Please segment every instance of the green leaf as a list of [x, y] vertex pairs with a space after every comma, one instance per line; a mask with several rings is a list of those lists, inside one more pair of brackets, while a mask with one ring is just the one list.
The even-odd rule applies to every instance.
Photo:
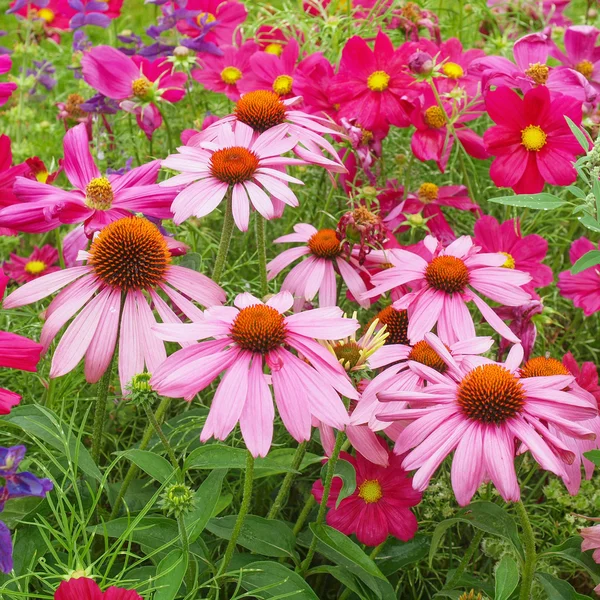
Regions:
[[[249, 514], [245, 520], [237, 542], [241, 546], [264, 556], [277, 557], [294, 557], [295, 537], [289, 527], [281, 521], [267, 519]], [[218, 537], [229, 540], [237, 519], [237, 514], [216, 518], [207, 521], [206, 529]]]
[[174, 472], [173, 466], [163, 457], [153, 452], [136, 449], [130, 449], [120, 454], [130, 460], [149, 475], [161, 483], [165, 483], [173, 476]]
[[586, 215], [579, 218], [579, 222], [584, 226], [589, 229], [596, 232], [600, 232], [600, 223], [590, 215]]
[[187, 557], [180, 548], [173, 550], [164, 558], [160, 562], [157, 569], [155, 585], [156, 589], [154, 596], [154, 600], [172, 600], [177, 596], [187, 569]]
[[195, 252], [188, 252], [179, 259], [178, 265], [184, 267], [197, 271], [201, 270], [202, 259], [201, 255]]
[[419, 534], [407, 542], [403, 542], [394, 538], [390, 538], [382, 551], [376, 559], [376, 563], [384, 575], [388, 576], [393, 574], [400, 570], [423, 559], [427, 556], [431, 541], [429, 536]]
[[[338, 508], [341, 501], [353, 494], [356, 489], [356, 472], [353, 465], [346, 460], [340, 459], [336, 464], [334, 471], [334, 477], [339, 477], [342, 481], [342, 486], [336, 502], [335, 508]], [[321, 469], [321, 480], [325, 479], [328, 466], [327, 462]]]
[[585, 153], [587, 153], [590, 147], [590, 142], [579, 126], [576, 125], [569, 117], [565, 115], [564, 117], [569, 127], [579, 143]]
[[[592, 578], [595, 584], [600, 583], [600, 566], [593, 559], [591, 554], [581, 551], [581, 546], [582, 540], [580, 536], [570, 538], [560, 545], [552, 547], [542, 555], [547, 556], [558, 557], [568, 561], [587, 571]], [[588, 453], [597, 452], [600, 460], [600, 451], [596, 450]]]
[[260, 561], [251, 563], [242, 569], [241, 584], [244, 589], [253, 592], [253, 597], [262, 599], [285, 598], [296, 600], [318, 600], [318, 597], [302, 577], [282, 564], [274, 561]]
[[541, 193], [537, 194], [524, 194], [494, 198], [489, 200], [491, 202], [510, 206], [543, 210], [547, 210], [556, 209], [568, 203], [567, 202], [549, 193]]
[[600, 250], [591, 250], [586, 253], [578, 259], [571, 269], [571, 273], [574, 275], [579, 273], [589, 268], [600, 264]]
[[593, 462], [596, 466], [600, 466], [600, 450], [592, 450], [584, 453], [584, 457]]
[[164, 517], [145, 517], [139, 520], [136, 525], [134, 518], [122, 517], [87, 529], [97, 535], [106, 535], [112, 538], [123, 538], [130, 539], [134, 542], [155, 549], [178, 540], [179, 540], [179, 532], [177, 523], [175, 520]]
[[578, 187], [573, 185], [571, 185], [564, 188], [567, 190], [575, 196], [583, 200], [585, 200], [587, 196], [585, 192]]
[[102, 475], [88, 451], [78, 439], [69, 431], [64, 428], [62, 424], [54, 413], [38, 405], [25, 405], [14, 408], [9, 415], [3, 415], [2, 420], [21, 428], [25, 433], [46, 443], [55, 449], [67, 456], [71, 463], [75, 463], [87, 475], [98, 481], [102, 481]]
[[508, 600], [518, 584], [520, 578], [518, 565], [512, 557], [505, 555], [498, 564], [495, 575], [495, 600]]
[[567, 581], [559, 579], [546, 573], [537, 572], [536, 576], [542, 585], [547, 595], [547, 600], [590, 600], [588, 596], [579, 594]]
[[223, 479], [227, 473], [227, 469], [219, 469], [211, 472], [194, 495], [194, 502], [196, 509], [185, 515], [185, 521], [190, 543], [194, 542], [202, 532], [209, 520], [213, 515], [218, 504], [221, 494]]

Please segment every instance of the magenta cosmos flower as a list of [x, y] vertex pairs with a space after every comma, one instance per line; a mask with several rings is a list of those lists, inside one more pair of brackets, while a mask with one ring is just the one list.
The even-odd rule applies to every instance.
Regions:
[[[11, 82], [0, 82], [0, 106], [4, 105], [8, 100], [16, 89], [18, 84]], [[12, 59], [7, 55], [0, 55], [0, 75], [4, 75], [10, 71], [12, 67]]]
[[484, 215], [478, 219], [474, 227], [474, 243], [480, 247], [485, 252], [497, 252], [506, 256], [506, 261], [503, 266], [510, 269], [516, 269], [528, 273], [531, 277], [530, 288], [549, 286], [553, 280], [553, 274], [550, 267], [541, 263], [546, 257], [549, 243], [542, 237], [536, 234], [521, 235], [519, 219], [511, 219], [500, 224], [495, 218], [489, 215]]
[[190, 15], [189, 20], [194, 21], [196, 26], [186, 20], [178, 20], [177, 27], [180, 32], [192, 38], [201, 35], [207, 28], [208, 30], [204, 38], [206, 42], [211, 42], [219, 46], [227, 45], [232, 43], [235, 29], [246, 20], [247, 12], [244, 4], [235, 0], [188, 0], [185, 6], [186, 13]]
[[[301, 223], [294, 226], [295, 233], [282, 236], [274, 240], [274, 243], [300, 242], [304, 245], [286, 250], [267, 264], [269, 281], [273, 279], [284, 269], [297, 259], [304, 256], [309, 256], [292, 269], [283, 282], [281, 289], [291, 292], [294, 296], [310, 302], [319, 293], [319, 305], [323, 307], [337, 305], [337, 290], [336, 273], [340, 274], [350, 293], [358, 300], [367, 289], [360, 273], [364, 271], [355, 258], [346, 256], [338, 235], [334, 229], [318, 230], [310, 224]], [[360, 300], [361, 306], [368, 307], [370, 303], [368, 300]]]
[[545, 182], [555, 185], [564, 186], [573, 183], [577, 176], [573, 165], [577, 155], [583, 152], [564, 117], [568, 116], [576, 124], [581, 124], [582, 112], [581, 102], [571, 97], [557, 94], [552, 99], [548, 88], [541, 86], [526, 92], [524, 98], [505, 86], [486, 94], [486, 108], [490, 117], [497, 125], [485, 131], [484, 140], [487, 151], [495, 157], [490, 169], [490, 176], [497, 187], [511, 187], [517, 194], [542, 192]]
[[408, 284], [413, 290], [394, 303], [395, 308], [409, 310], [408, 338], [413, 344], [423, 339], [424, 334], [437, 325], [438, 334], [449, 344], [475, 337], [475, 328], [467, 306], [468, 301], [473, 301], [485, 320], [503, 337], [514, 342], [520, 341], [476, 292], [483, 294], [495, 301], [508, 306], [520, 306], [529, 300], [531, 295], [521, 288], [532, 279], [528, 274], [517, 270], [504, 268], [506, 257], [499, 253], [482, 253], [469, 236], [461, 236], [445, 248], [432, 236], [426, 236], [424, 243], [432, 258], [427, 260], [409, 251], [397, 249], [388, 250], [389, 262], [394, 266], [374, 275], [371, 282], [375, 287], [366, 293], [365, 297], [372, 297], [394, 288]]
[[523, 356], [520, 344], [513, 346], [505, 363], [488, 362], [477, 366], [456, 363], [442, 342], [432, 334], [426, 334], [426, 340], [449, 367], [444, 374], [424, 366], [418, 367], [428, 385], [420, 392], [400, 391], [378, 394], [381, 400], [406, 401], [410, 407], [382, 416], [386, 420], [412, 420], [395, 443], [395, 453], [402, 455], [413, 447], [401, 464], [407, 470], [416, 470], [413, 480], [413, 487], [422, 492], [444, 459], [455, 449], [451, 470], [452, 487], [460, 506], [468, 505], [480, 484], [490, 479], [506, 501], [518, 501], [521, 495], [514, 465], [516, 443], [523, 444], [542, 468], [562, 477], [568, 477], [564, 465], [574, 460], [574, 455], [558, 437], [550, 432], [549, 424], [564, 433], [581, 438], [593, 437], [593, 433], [579, 423], [598, 415], [597, 409], [575, 394], [563, 390], [574, 381], [571, 376], [558, 375], [521, 378], [518, 370]]
[[471, 49], [464, 51], [462, 44], [457, 38], [450, 38], [440, 44], [439, 50], [432, 49], [433, 56], [439, 52], [436, 62], [441, 65], [439, 71], [445, 77], [436, 79], [436, 85], [442, 93], [447, 93], [458, 87], [464, 89], [467, 96], [472, 97], [476, 96], [480, 92], [479, 88], [481, 80], [481, 74], [471, 68], [472, 62], [485, 56], [485, 51], [478, 49]]
[[85, 577], [73, 578], [62, 582], [57, 589], [54, 595], [54, 600], [143, 600], [141, 596], [135, 591], [112, 586], [108, 588], [103, 593], [98, 585], [93, 579]]
[[238, 48], [231, 46], [222, 47], [222, 56], [205, 55], [199, 58], [201, 67], [191, 72], [192, 77], [206, 88], [215, 92], [224, 93], [231, 101], [239, 101], [240, 95], [238, 85], [250, 71], [250, 57], [258, 51], [258, 45], [250, 39]]
[[293, 298], [289, 292], [280, 292], [264, 303], [248, 293], [237, 295], [233, 307], [211, 308], [204, 312], [204, 321], [183, 326], [168, 325], [154, 327], [160, 338], [186, 343], [200, 339], [215, 338], [188, 347], [171, 355], [152, 377], [151, 384], [159, 394], [170, 397], [182, 397], [189, 401], [224, 372], [199, 440], [205, 441], [213, 437], [224, 441], [239, 421], [243, 438], [253, 456], [265, 456], [271, 447], [274, 413], [271, 392], [263, 371], [265, 365], [269, 369], [277, 408], [286, 428], [298, 442], [310, 440], [312, 418], [341, 430], [348, 422], [348, 413], [339, 394], [355, 400], [358, 396], [343, 368], [329, 351], [315, 340], [340, 339], [350, 335], [360, 326], [356, 320], [343, 317], [342, 310], [336, 307], [321, 308], [288, 316], [283, 315], [292, 308]]
[[[68, 321], [74, 317], [58, 344], [53, 356], [50, 377], [59, 377], [73, 370], [85, 356], [85, 377], [90, 384], [98, 381], [109, 365], [119, 336], [119, 376], [123, 391], [134, 375], [143, 372], [144, 364], [151, 373], [167, 358], [164, 346], [152, 333], [151, 327], [156, 324], [153, 307], [164, 323], [181, 323], [180, 319], [168, 304], [172, 303], [181, 313], [193, 320], [202, 318], [202, 313], [188, 298], [206, 306], [221, 304], [226, 299], [223, 290], [209, 278], [193, 270], [171, 264], [171, 254], [164, 238], [154, 224], [141, 217], [128, 217], [112, 222], [96, 236], [88, 252], [80, 252], [80, 259], [87, 259], [87, 265], [73, 267], [41, 277], [22, 286], [5, 299], [4, 308], [14, 308], [36, 302], [63, 288], [48, 307], [40, 341], [46, 349]], [[164, 300], [159, 292], [164, 293], [169, 303]]]
[[[588, 316], [600, 311], [600, 275], [596, 266], [594, 266], [574, 275], [568, 270], [564, 271], [559, 274], [557, 286], [561, 294], [565, 297], [572, 300], [575, 306], [583, 309], [585, 315]], [[582, 237], [572, 243], [569, 253], [570, 259], [573, 264], [586, 253], [592, 250], [596, 250], [599, 248], [585, 237]]]
[[[169, 156], [162, 162], [162, 166], [181, 173], [159, 184], [166, 189], [192, 183], [182, 191], [178, 193], [171, 207], [175, 224], [180, 224], [191, 216], [202, 217], [213, 211], [229, 192], [232, 197], [233, 216], [236, 226], [242, 231], [248, 230], [250, 205], [266, 219], [272, 219], [280, 216], [273, 202], [273, 198], [291, 206], [298, 206], [298, 198], [288, 186], [288, 182], [304, 185], [302, 181], [287, 174], [281, 167], [292, 164], [304, 164], [303, 160], [281, 156], [296, 147], [297, 139], [289, 135], [285, 125], [274, 127], [256, 137], [250, 127], [238, 121], [233, 129], [230, 123], [221, 123], [217, 130], [208, 130], [192, 137], [186, 146], [178, 147], [178, 153]], [[206, 131], [216, 135], [214, 142], [202, 138]]]
[[171, 219], [170, 205], [178, 191], [161, 187], [155, 183], [160, 169], [160, 161], [156, 160], [133, 169], [124, 175], [102, 175], [90, 154], [87, 130], [83, 123], [67, 131], [63, 140], [64, 150], [63, 167], [68, 180], [76, 189], [68, 191], [28, 178], [17, 177], [13, 190], [21, 202], [0, 210], [0, 226], [5, 226], [29, 233], [40, 233], [56, 228], [61, 224], [84, 223], [86, 234], [90, 237], [107, 224], [136, 212], [142, 212], [148, 216], [160, 219]]
[[60, 270], [60, 267], [54, 264], [58, 261], [58, 251], [50, 245], [46, 245], [41, 248], [36, 246], [29, 257], [21, 257], [11, 252], [10, 260], [5, 262], [3, 266], [5, 273], [13, 280], [20, 283], [28, 282], [41, 276]]
[[[423, 495], [413, 489], [410, 478], [401, 465], [402, 458], [391, 453], [383, 440], [379, 440], [384, 450], [389, 456], [387, 467], [372, 463], [359, 453], [354, 457], [344, 452], [340, 453], [340, 459], [348, 462], [354, 467], [356, 474], [356, 489], [353, 494], [343, 500], [336, 506], [342, 486], [341, 479], [335, 476], [327, 503], [329, 510], [326, 517], [327, 524], [347, 535], [356, 534], [358, 541], [368, 546], [376, 546], [382, 543], [391, 535], [403, 541], [407, 541], [413, 538], [418, 528], [417, 520], [410, 508], [420, 503]], [[323, 494], [323, 483], [318, 479], [313, 485], [312, 492], [317, 502], [321, 502]]]

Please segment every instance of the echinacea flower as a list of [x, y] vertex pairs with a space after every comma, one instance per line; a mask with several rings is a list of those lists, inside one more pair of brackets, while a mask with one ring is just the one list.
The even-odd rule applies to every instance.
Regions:
[[[4, 105], [8, 100], [17, 87], [17, 84], [12, 82], [0, 82], [0, 106]], [[0, 75], [6, 74], [11, 70], [12, 66], [12, 59], [7, 55], [0, 55]]]
[[[564, 271], [559, 274], [557, 286], [561, 294], [566, 298], [571, 299], [576, 307], [583, 309], [585, 316], [589, 316], [600, 311], [600, 276], [596, 267], [590, 267], [576, 274], [572, 274], [569, 270]], [[578, 259], [588, 252], [593, 250], [597, 250], [598, 247], [585, 237], [581, 237], [572, 243], [569, 252], [569, 256], [572, 264], [575, 264]]]
[[[592, 558], [596, 563], [600, 564], [600, 524], [587, 528], [583, 528], [580, 530], [580, 534], [583, 539], [581, 547], [582, 552], [593, 550]], [[600, 596], [600, 584], [593, 590]], [[595, 520], [599, 519], [590, 519]]]
[[[389, 462], [387, 467], [372, 463], [359, 453], [354, 457], [344, 452], [340, 453], [340, 459], [349, 462], [356, 470], [356, 489], [353, 494], [343, 499], [336, 508], [336, 503], [342, 487], [342, 481], [335, 476], [327, 502], [328, 510], [326, 518], [327, 524], [347, 535], [356, 534], [358, 541], [368, 546], [377, 546], [383, 542], [391, 535], [405, 542], [413, 538], [418, 528], [417, 520], [410, 508], [420, 503], [423, 495], [413, 489], [410, 478], [401, 465], [403, 458], [390, 453], [384, 441], [379, 441], [389, 456]], [[323, 483], [318, 479], [313, 485], [312, 492], [317, 502], [321, 501], [323, 493]]]
[[294, 148], [297, 142], [295, 137], [288, 135], [286, 126], [275, 127], [256, 137], [251, 128], [243, 123], [237, 122], [234, 130], [229, 123], [220, 123], [215, 142], [202, 141], [202, 137], [209, 129], [192, 137], [186, 146], [178, 147], [179, 153], [170, 155], [162, 162], [162, 166], [182, 173], [160, 183], [161, 187], [172, 188], [191, 183], [175, 197], [171, 209], [174, 215], [173, 221], [178, 225], [192, 216], [202, 217], [213, 211], [227, 195], [231, 193], [233, 216], [236, 226], [242, 231], [247, 231], [251, 204], [264, 219], [272, 219], [278, 216], [272, 199], [276, 199], [292, 206], [298, 206], [298, 199], [287, 183], [304, 184], [299, 179], [292, 177], [279, 168], [292, 164], [303, 164], [302, 160], [281, 156]]
[[200, 68], [192, 70], [191, 74], [194, 79], [204, 85], [206, 89], [216, 92], [224, 93], [232, 102], [240, 99], [239, 83], [250, 70], [250, 57], [259, 50], [256, 42], [249, 40], [238, 48], [231, 46], [222, 47], [223, 56], [216, 56], [206, 55], [199, 59]]
[[193, 38], [203, 35], [206, 29], [204, 39], [208, 42], [212, 42], [218, 46], [229, 45], [233, 43], [233, 36], [236, 28], [244, 22], [247, 16], [247, 11], [243, 3], [236, 0], [189, 0], [184, 4], [188, 18], [179, 20], [176, 28], [182, 33]]
[[548, 249], [548, 242], [542, 237], [536, 234], [522, 235], [518, 218], [505, 221], [501, 224], [493, 217], [485, 214], [479, 218], [474, 227], [474, 243], [485, 252], [498, 252], [506, 256], [506, 261], [503, 266], [509, 269], [516, 269], [528, 273], [531, 277], [531, 282], [527, 284], [529, 288], [549, 286], [553, 280], [552, 268], [542, 263], [546, 256]]
[[159, 394], [169, 397], [182, 397], [189, 401], [223, 373], [200, 437], [203, 442], [213, 437], [220, 440], [225, 440], [239, 421], [242, 435], [249, 450], [255, 456], [265, 456], [271, 447], [274, 413], [272, 395], [263, 372], [265, 365], [269, 369], [276, 404], [285, 427], [298, 442], [310, 440], [312, 418], [316, 419], [334, 428], [341, 429], [348, 423], [348, 414], [339, 393], [352, 400], [358, 397], [344, 370], [333, 355], [316, 340], [339, 339], [351, 335], [358, 327], [357, 320], [344, 318], [341, 309], [335, 307], [315, 309], [285, 317], [293, 305], [293, 296], [284, 290], [273, 296], [265, 303], [248, 293], [237, 295], [234, 307], [208, 308], [201, 322], [181, 326], [171, 325], [154, 327], [160, 338], [184, 342], [214, 337], [214, 340], [194, 344], [172, 354], [154, 373], [150, 383]]
[[488, 305], [476, 292], [482, 293], [493, 300], [507, 306], [519, 306], [530, 300], [530, 294], [521, 288], [532, 280], [529, 274], [513, 269], [502, 268], [507, 258], [501, 253], [482, 253], [469, 236], [461, 236], [445, 248], [432, 236], [426, 236], [424, 243], [432, 258], [427, 260], [407, 250], [393, 249], [388, 251], [389, 260], [394, 266], [374, 275], [371, 281], [375, 287], [364, 295], [367, 299], [406, 284], [414, 289], [393, 304], [396, 309], [408, 309], [409, 324], [408, 336], [411, 343], [416, 343], [437, 324], [438, 334], [449, 344], [476, 337], [472, 318], [467, 307], [468, 301], [473, 301], [485, 320], [501, 335], [510, 341], [519, 342], [517, 338]]
[[50, 245], [46, 245], [41, 248], [36, 246], [30, 256], [26, 257], [21, 257], [11, 252], [10, 260], [5, 262], [3, 266], [5, 273], [12, 279], [17, 282], [22, 283], [30, 281], [38, 277], [60, 270], [59, 266], [55, 264], [58, 260], [58, 251]]
[[565, 186], [574, 182], [577, 176], [573, 165], [577, 155], [584, 152], [564, 119], [566, 115], [577, 125], [581, 124], [582, 112], [581, 102], [569, 96], [557, 94], [552, 98], [548, 89], [542, 86], [527, 91], [523, 98], [507, 87], [503, 86], [485, 95], [487, 113], [496, 124], [484, 133], [484, 141], [487, 151], [495, 157], [490, 168], [490, 176], [497, 187], [511, 187], [518, 194], [541, 192], [546, 182], [558, 186]]
[[52, 359], [50, 378], [59, 377], [73, 370], [85, 356], [85, 376], [89, 383], [97, 382], [109, 366], [118, 339], [118, 368], [122, 390], [135, 375], [144, 371], [144, 364], [151, 373], [167, 358], [164, 345], [154, 336], [151, 329], [156, 323], [153, 307], [165, 323], [181, 323], [180, 319], [159, 292], [163, 293], [175, 307], [190, 319], [202, 319], [202, 313], [188, 298], [204, 306], [220, 304], [226, 299], [223, 290], [209, 278], [191, 269], [171, 264], [171, 254], [166, 240], [153, 223], [141, 217], [127, 217], [110, 223], [94, 239], [88, 252], [80, 253], [79, 259], [87, 260], [87, 264], [69, 268], [41, 277], [23, 285], [5, 299], [4, 308], [14, 308], [36, 302], [64, 288], [46, 309], [46, 319], [41, 334], [41, 342], [46, 350], [68, 320], [74, 317], [58, 344]]
[[412, 420], [397, 441], [394, 451], [401, 456], [412, 448], [401, 464], [408, 471], [416, 470], [412, 486], [419, 491], [426, 489], [432, 476], [445, 458], [455, 449], [451, 470], [452, 486], [458, 503], [463, 507], [468, 504], [479, 487], [485, 480], [491, 480], [505, 501], [519, 501], [520, 490], [514, 464], [517, 443], [523, 444], [542, 468], [567, 479], [565, 464], [574, 461], [574, 454], [548, 429], [549, 424], [562, 433], [581, 438], [593, 438], [594, 433], [580, 423], [597, 416], [599, 410], [575, 394], [564, 390], [574, 381], [572, 376], [558, 375], [523, 378], [518, 375], [523, 353], [520, 345], [513, 346], [505, 363], [488, 362], [477, 366], [466, 363], [459, 365], [451, 356], [442, 342], [431, 333], [424, 337], [449, 368], [443, 374], [423, 366], [419, 370], [428, 385], [418, 392], [408, 391], [380, 392], [379, 399], [408, 402], [410, 407], [380, 416], [385, 420]]
[[167, 189], [156, 184], [160, 163], [159, 159], [133, 169], [123, 176], [113, 175], [104, 176], [97, 167], [91, 154], [86, 126], [80, 123], [64, 135], [64, 160], [63, 165], [66, 176], [75, 189], [68, 191], [34, 180], [18, 177], [14, 186], [14, 192], [21, 201], [0, 211], [0, 225], [31, 233], [47, 232], [63, 223], [84, 223], [88, 238], [109, 223], [136, 212], [141, 212], [150, 217], [165, 219], [171, 218], [170, 206], [177, 190]]
[[[35, 497], [44, 498], [53, 488], [53, 484], [49, 479], [37, 477], [28, 471], [16, 473], [26, 453], [26, 447], [21, 445], [8, 448], [0, 447], [0, 480], [4, 480], [4, 485], [0, 486], [0, 512], [2, 512], [6, 502], [16, 498]], [[13, 553], [12, 542], [9, 529], [4, 522], [0, 521], [0, 572], [9, 573], [13, 570]]]
[[134, 590], [127, 590], [123, 588], [112, 586], [108, 588], [103, 593], [98, 585], [93, 579], [86, 577], [79, 577], [63, 581], [56, 590], [54, 596], [54, 600], [143, 600], [141, 596]]
[[[283, 281], [281, 289], [290, 291], [294, 296], [311, 302], [318, 293], [320, 307], [335, 306], [337, 301], [337, 290], [336, 273], [340, 274], [343, 281], [354, 298], [359, 299], [367, 289], [360, 275], [361, 268], [356, 259], [346, 255], [336, 231], [332, 229], [318, 230], [310, 224], [301, 223], [294, 226], [294, 233], [285, 235], [275, 239], [273, 243], [301, 242], [303, 245], [286, 250], [267, 264], [268, 279], [272, 280], [284, 269], [294, 261], [304, 256], [308, 257], [293, 268]], [[369, 300], [358, 300], [364, 308], [369, 306]]]

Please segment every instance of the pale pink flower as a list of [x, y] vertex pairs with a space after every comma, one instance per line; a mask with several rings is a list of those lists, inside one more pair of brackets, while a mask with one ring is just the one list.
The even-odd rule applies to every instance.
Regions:
[[[154, 336], [151, 329], [156, 322], [151, 304], [164, 323], [181, 323], [180, 319], [169, 305], [170, 302], [182, 313], [192, 320], [202, 319], [202, 312], [188, 298], [206, 306], [221, 304], [226, 299], [223, 290], [209, 278], [193, 270], [171, 264], [171, 255], [167, 243], [154, 224], [140, 217], [129, 217], [112, 222], [96, 236], [88, 252], [80, 252], [80, 258], [88, 260], [86, 265], [68, 268], [36, 279], [20, 287], [5, 299], [3, 308], [15, 308], [36, 302], [62, 289], [48, 307], [40, 341], [46, 350], [67, 322], [73, 318], [56, 347], [52, 360], [50, 378], [59, 377], [73, 370], [85, 356], [85, 376], [89, 383], [97, 382], [107, 369], [113, 355], [118, 337], [118, 368], [122, 390], [135, 375], [144, 371], [144, 365], [151, 373], [167, 358], [164, 344]], [[169, 304], [159, 293], [165, 293]]]
[[190, 400], [223, 373], [200, 438], [203, 442], [213, 437], [224, 441], [239, 421], [242, 435], [250, 452], [255, 456], [265, 456], [271, 447], [274, 413], [272, 395], [263, 372], [266, 364], [270, 373], [276, 405], [285, 427], [298, 442], [310, 440], [312, 418], [341, 430], [348, 422], [348, 413], [339, 394], [355, 400], [358, 396], [343, 368], [329, 351], [314, 339], [339, 339], [351, 334], [360, 326], [356, 320], [343, 317], [342, 310], [336, 307], [322, 308], [286, 316], [293, 303], [292, 294], [284, 291], [273, 296], [265, 303], [248, 293], [237, 295], [233, 307], [214, 307], [205, 311], [203, 321], [185, 325], [155, 326], [155, 330], [161, 338], [185, 343], [200, 339], [215, 338], [188, 347], [171, 355], [152, 376], [151, 385], [159, 394], [169, 397], [180, 397]]
[[[600, 564], [600, 524], [588, 528], [584, 528], [579, 531], [583, 539], [581, 547], [582, 552], [593, 550], [592, 558], [596, 563]], [[593, 589], [600, 596], [600, 584]], [[596, 521], [600, 519], [595, 518], [590, 520]]]
[[372, 297], [407, 283], [413, 290], [394, 303], [395, 308], [408, 310], [409, 321], [408, 336], [412, 343], [419, 341], [437, 324], [437, 331], [447, 344], [475, 337], [474, 324], [466, 303], [473, 301], [485, 320], [503, 337], [513, 342], [519, 341], [516, 336], [476, 292], [483, 294], [495, 301], [508, 306], [520, 306], [530, 300], [530, 294], [521, 288], [531, 280], [531, 275], [515, 269], [504, 268], [506, 256], [500, 253], [482, 253], [469, 236], [461, 236], [445, 248], [432, 236], [426, 236], [424, 243], [432, 258], [427, 260], [409, 251], [398, 249], [388, 250], [389, 260], [394, 266], [374, 275], [372, 281], [375, 287], [367, 292], [364, 297]]

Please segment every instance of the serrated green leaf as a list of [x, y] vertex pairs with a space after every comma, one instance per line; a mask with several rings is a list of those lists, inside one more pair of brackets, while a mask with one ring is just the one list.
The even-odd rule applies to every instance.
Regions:
[[540, 193], [538, 194], [525, 194], [509, 196], [505, 196], [491, 199], [489, 201], [493, 203], [503, 204], [503, 205], [540, 210], [547, 210], [556, 209], [566, 204], [568, 202], [548, 193]]
[[574, 275], [580, 273], [585, 270], [600, 264], [600, 250], [591, 250], [579, 258], [571, 268], [571, 273]]

